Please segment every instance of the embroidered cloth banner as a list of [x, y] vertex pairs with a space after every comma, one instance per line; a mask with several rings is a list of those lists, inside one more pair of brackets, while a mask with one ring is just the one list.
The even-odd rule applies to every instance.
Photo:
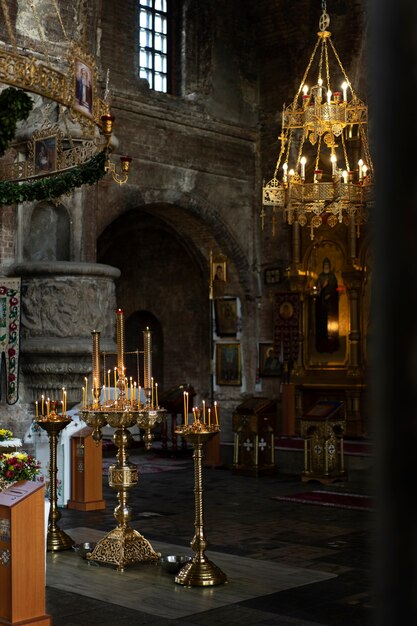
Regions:
[[[0, 375], [3, 376], [2, 368], [5, 364], [6, 372], [6, 399], [8, 404], [14, 404], [18, 398], [19, 346], [20, 348], [20, 314], [21, 292], [21, 278], [6, 278], [0, 277]], [[1, 398], [1, 384], [0, 386], [0, 400]]]

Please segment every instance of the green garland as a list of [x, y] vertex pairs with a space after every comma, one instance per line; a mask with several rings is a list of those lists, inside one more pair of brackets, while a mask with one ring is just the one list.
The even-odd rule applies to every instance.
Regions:
[[101, 179], [106, 173], [104, 165], [107, 159], [107, 154], [105, 149], [85, 163], [75, 167], [68, 171], [63, 172], [30, 182], [12, 182], [8, 181], [0, 183], [0, 205], [11, 205], [26, 201], [34, 201], [49, 200], [71, 192], [75, 188], [84, 185], [92, 185]]
[[17, 121], [26, 120], [33, 107], [33, 101], [24, 91], [16, 89], [12, 87], [9, 87], [0, 93], [0, 157], [4, 155], [10, 142], [15, 137]]

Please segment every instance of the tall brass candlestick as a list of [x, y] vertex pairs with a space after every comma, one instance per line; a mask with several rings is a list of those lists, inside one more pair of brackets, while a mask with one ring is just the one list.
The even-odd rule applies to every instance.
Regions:
[[71, 548], [75, 544], [74, 540], [58, 527], [58, 521], [62, 517], [57, 505], [57, 492], [56, 488], [57, 472], [57, 463], [56, 456], [59, 433], [73, 420], [65, 415], [58, 415], [56, 411], [56, 401], [51, 401], [51, 409], [48, 416], [37, 420], [36, 423], [45, 430], [48, 434], [50, 446], [50, 465], [49, 469], [50, 483], [50, 509], [48, 521], [47, 542], [47, 551], [57, 551]]
[[204, 534], [203, 513], [203, 495], [202, 472], [203, 445], [219, 432], [219, 427], [215, 425], [208, 426], [197, 419], [193, 425], [178, 427], [175, 432], [183, 437], [194, 446], [193, 460], [194, 458], [195, 494], [195, 534], [191, 542], [191, 546], [195, 553], [194, 558], [181, 569], [175, 578], [175, 583], [187, 586], [213, 586], [227, 582], [227, 577], [220, 568], [207, 558], [205, 554], [208, 544]]

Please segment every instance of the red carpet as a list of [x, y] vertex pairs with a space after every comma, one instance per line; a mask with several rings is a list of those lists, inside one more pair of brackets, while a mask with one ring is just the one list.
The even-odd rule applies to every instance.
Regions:
[[326, 491], [316, 490], [318, 491], [305, 492], [284, 496], [278, 496], [271, 498], [277, 500], [289, 502], [295, 502], [307, 504], [353, 509], [368, 511], [374, 510], [374, 499], [368, 496], [359, 494], [344, 494], [337, 492]]

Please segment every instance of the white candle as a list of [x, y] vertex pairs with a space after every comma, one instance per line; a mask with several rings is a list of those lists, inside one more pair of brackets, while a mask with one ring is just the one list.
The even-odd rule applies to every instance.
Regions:
[[345, 185], [347, 182], [347, 180], [348, 174], [346, 170], [345, 169], [342, 173], [342, 174], [344, 181]]
[[284, 170], [283, 178], [283, 182], [287, 182], [287, 177], [288, 163], [285, 162], [283, 165], [283, 172]]
[[330, 105], [332, 93], [331, 90], [328, 90], [327, 93], [327, 103]]
[[359, 170], [359, 180], [362, 180], [363, 172], [363, 161], [361, 158], [358, 162]]
[[330, 158], [332, 165], [332, 175], [334, 176], [336, 173], [336, 155], [334, 154], [332, 154]]
[[302, 156], [300, 160], [301, 175], [301, 179], [304, 180], [305, 178], [305, 171], [306, 157], [304, 156]]
[[341, 86], [343, 94], [343, 99], [346, 103], [347, 99], [347, 90], [348, 84], [344, 81]]

